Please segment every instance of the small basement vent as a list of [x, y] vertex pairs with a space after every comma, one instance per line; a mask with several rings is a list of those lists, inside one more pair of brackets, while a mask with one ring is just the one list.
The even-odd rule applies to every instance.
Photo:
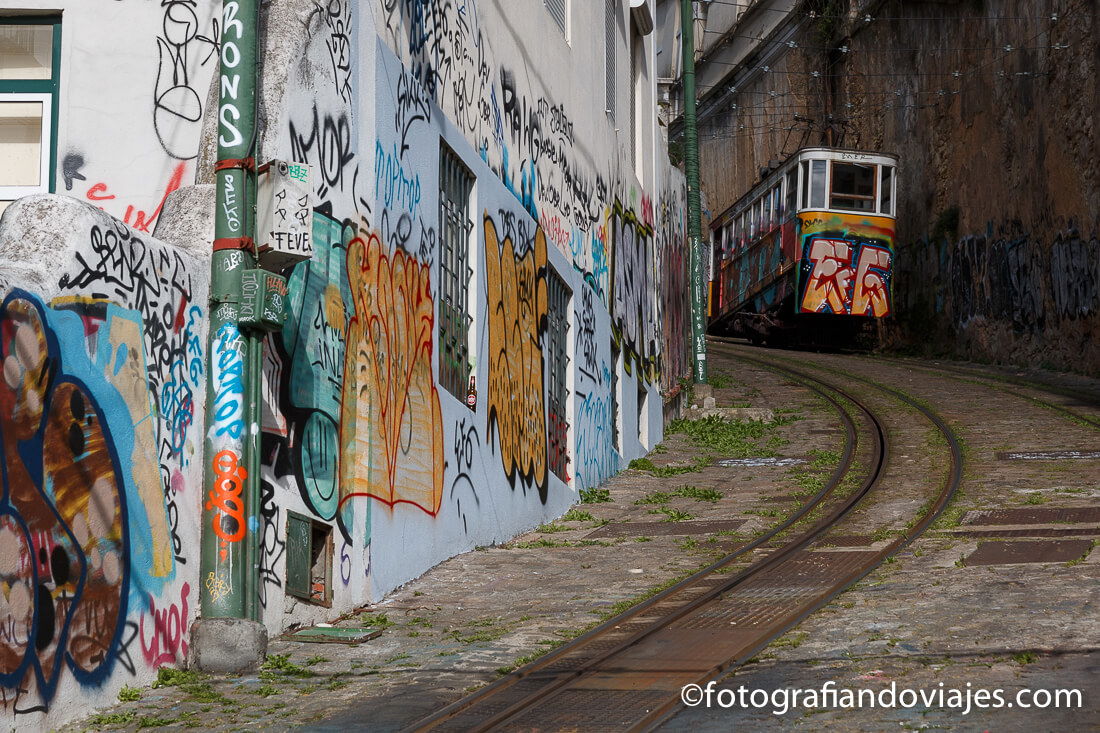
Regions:
[[331, 525], [314, 520], [309, 517], [288, 511], [287, 516], [286, 567], [286, 593], [308, 602], [324, 606], [332, 606], [332, 572], [333, 542]]

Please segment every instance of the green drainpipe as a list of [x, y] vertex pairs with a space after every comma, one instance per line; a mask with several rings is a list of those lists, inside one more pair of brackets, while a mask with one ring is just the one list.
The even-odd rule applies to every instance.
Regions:
[[207, 426], [204, 455], [204, 495], [201, 534], [201, 615], [205, 618], [243, 618], [256, 620], [256, 559], [255, 536], [258, 496], [258, 405], [260, 339], [240, 331], [241, 272], [256, 267], [254, 237], [255, 164], [254, 155], [258, 17], [256, 0], [224, 0], [223, 5], [218, 120], [218, 161], [216, 165], [216, 215], [211, 270], [206, 416]]
[[704, 279], [703, 247], [701, 233], [701, 217], [699, 153], [696, 118], [696, 100], [694, 58], [695, 46], [693, 32], [694, 17], [692, 0], [681, 0], [681, 28], [683, 71], [684, 116], [684, 150], [685, 170], [687, 181], [688, 231], [691, 277], [691, 294], [692, 352], [694, 356], [693, 382], [698, 385], [707, 383], [706, 339], [706, 283]]

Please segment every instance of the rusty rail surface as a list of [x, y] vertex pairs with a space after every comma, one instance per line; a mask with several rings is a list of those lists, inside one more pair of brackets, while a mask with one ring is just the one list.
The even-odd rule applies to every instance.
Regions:
[[[845, 429], [845, 447], [841, 460], [823, 488], [788, 519], [736, 551], [550, 653], [409, 727], [414, 730], [648, 729], [679, 710], [679, 690], [684, 684], [705, 682], [742, 663], [869, 572], [929, 526], [943, 510], [962, 477], [962, 454], [954, 434], [942, 419], [903, 393], [870, 382], [923, 413], [944, 434], [951, 452], [952, 469], [926, 515], [904, 535], [880, 550], [811, 552], [809, 548], [837, 525], [877, 486], [888, 457], [887, 432], [875, 413], [854, 395], [822, 379], [773, 360], [731, 353], [734, 358], [750, 361], [807, 386], [835, 409]], [[860, 437], [853, 414], [860, 417], [870, 442], [870, 460], [858, 489], [847, 496], [841, 486], [851, 472]], [[756, 549], [773, 550], [735, 574], [723, 575], [723, 571]], [[826, 515], [802, 529], [794, 526], [817, 508]]]

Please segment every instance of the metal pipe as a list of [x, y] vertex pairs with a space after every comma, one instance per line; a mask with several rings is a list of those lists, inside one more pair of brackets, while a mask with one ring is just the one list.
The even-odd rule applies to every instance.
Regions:
[[701, 232], [701, 212], [698, 140], [696, 118], [696, 102], [694, 56], [695, 49], [693, 24], [694, 20], [692, 0], [682, 0], [680, 10], [683, 70], [684, 118], [684, 150], [685, 172], [687, 180], [688, 232], [691, 273], [691, 294], [692, 350], [694, 361], [693, 378], [694, 384], [705, 384], [707, 380], [706, 339], [706, 283], [704, 279], [703, 247]]
[[255, 134], [257, 0], [223, 0], [221, 38], [215, 228], [211, 266], [206, 414], [207, 424], [204, 455], [204, 497], [201, 538], [200, 583], [201, 613], [203, 617], [247, 618], [249, 591], [255, 580], [248, 548], [254, 527], [249, 520], [257, 512], [252, 500], [253, 484], [260, 476], [250, 469], [246, 446], [253, 431], [252, 368], [255, 339], [245, 339], [239, 328], [242, 271], [254, 268], [254, 220], [255, 164], [252, 156]]

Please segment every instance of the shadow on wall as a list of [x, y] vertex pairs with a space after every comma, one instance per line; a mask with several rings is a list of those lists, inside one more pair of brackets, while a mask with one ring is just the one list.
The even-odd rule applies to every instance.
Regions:
[[995, 232], [991, 224], [985, 235], [967, 235], [952, 242], [946, 238], [920, 240], [899, 252], [897, 264], [898, 344], [927, 342], [930, 334], [956, 355], [1025, 364], [1043, 360], [1047, 365], [1087, 372], [1100, 370], [1100, 355], [1096, 351], [1094, 333], [1100, 326], [1100, 242], [1095, 235], [1088, 239], [1072, 226], [1045, 240], [1019, 230], [1018, 225], [1004, 225]]

